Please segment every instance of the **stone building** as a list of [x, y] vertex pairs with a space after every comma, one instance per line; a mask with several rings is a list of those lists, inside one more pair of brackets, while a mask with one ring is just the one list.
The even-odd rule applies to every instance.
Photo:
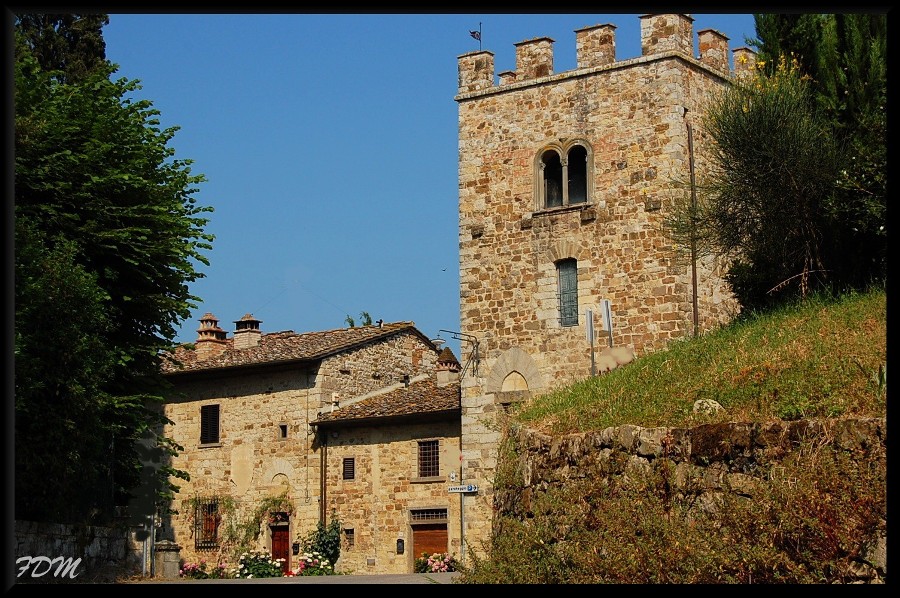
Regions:
[[[705, 101], [736, 74], [729, 69], [728, 39], [715, 30], [698, 31], [698, 55], [694, 53], [692, 18], [684, 14], [652, 14], [640, 16], [641, 57], [617, 60], [614, 24], [597, 25], [575, 30], [577, 67], [569, 72], [553, 72], [553, 40], [542, 36], [515, 44], [516, 69], [495, 74], [493, 52], [479, 50], [458, 56], [459, 233], [462, 356], [477, 364], [462, 379], [462, 480], [480, 488], [464, 506], [465, 538], [489, 538], [492, 510], [492, 481], [501, 431], [496, 419], [505, 406], [597, 373], [596, 361], [609, 347], [636, 357], [731, 320], [739, 307], [722, 278], [726, 265], [712, 258], [687, 260], [666, 234], [664, 223], [675, 202], [690, 197], [691, 172], [700, 177], [707, 164], [701, 118]], [[754, 62], [750, 49], [734, 49], [736, 70], [747, 70]]]
[[319, 522], [341, 521], [342, 553], [336, 567], [339, 571], [361, 573], [406, 573], [412, 571], [415, 556], [425, 552], [460, 552], [460, 498], [447, 490], [457, 477], [460, 452], [459, 364], [449, 349], [440, 350], [409, 321], [298, 334], [292, 331], [262, 333], [259, 321], [249, 314], [238, 320], [231, 338], [212, 314], [203, 315], [195, 344], [179, 347], [164, 363], [163, 372], [174, 387], [163, 409], [171, 423], [163, 433], [184, 448], [170, 465], [190, 474], [190, 481], [174, 480], [180, 487], [173, 505], [179, 512], [163, 522], [163, 535], [180, 546], [183, 560], [216, 562], [227, 542], [228, 530], [255, 515], [263, 523], [257, 546], [285, 560], [285, 569], [297, 566], [296, 544], [314, 530]]

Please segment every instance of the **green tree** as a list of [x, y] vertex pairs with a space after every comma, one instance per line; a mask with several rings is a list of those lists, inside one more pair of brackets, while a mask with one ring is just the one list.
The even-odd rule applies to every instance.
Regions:
[[774, 291], [791, 288], [803, 294], [821, 285], [827, 268], [823, 260], [823, 245], [827, 243], [827, 208], [838, 172], [837, 154], [826, 122], [817, 114], [809, 100], [809, 82], [801, 76], [796, 65], [783, 60], [770, 77], [762, 75], [736, 80], [711, 101], [703, 118], [704, 128], [714, 142], [711, 146], [712, 167], [700, 186], [697, 208], [676, 210], [669, 223], [677, 242], [682, 246], [699, 237], [704, 252], [712, 251], [732, 257], [733, 262], [726, 277], [744, 308], [766, 306], [782, 297]]
[[[111, 506], [148, 493], [140, 486], [147, 441], [151, 439], [150, 457], [160, 463], [151, 502], [172, 489], [164, 457], [179, 448], [157, 434], [163, 418], [158, 405], [168, 387], [159, 372], [160, 353], [171, 346], [179, 323], [189, 317], [199, 298], [190, 294], [188, 284], [203, 276], [198, 270], [214, 238], [203, 231], [211, 208], [198, 206], [193, 196], [204, 176], [191, 174], [190, 161], [176, 159], [169, 144], [177, 128], [162, 129], [151, 101], [134, 99], [139, 82], [113, 78], [116, 66], [104, 60], [89, 68], [77, 67], [77, 77], [62, 73], [86, 62], [63, 59], [62, 70], [46, 70], [31, 49], [37, 45], [26, 37], [28, 19], [18, 18], [15, 30], [15, 262], [16, 518], [61, 522], [95, 520], [111, 515]], [[59, 67], [55, 59], [45, 61], [50, 69]], [[57, 33], [70, 40], [63, 26]]]
[[83, 79], [89, 74], [104, 66], [105, 62], [105, 42], [102, 35], [102, 27], [110, 23], [106, 14], [70, 14], [28, 13], [16, 16], [16, 28], [21, 34], [20, 41], [25, 44], [44, 72], [55, 72], [58, 79], [62, 82], [76, 82]]
[[802, 74], [811, 78], [810, 100], [823, 114], [841, 151], [841, 167], [836, 180], [836, 189], [827, 208], [831, 222], [827, 234], [830, 240], [826, 248], [830, 279], [835, 289], [861, 288], [886, 279], [887, 241], [886, 203], [887, 167], [887, 19], [885, 14], [871, 13], [847, 14], [755, 14], [757, 39], [750, 41], [769, 74], [782, 56], [797, 60]]

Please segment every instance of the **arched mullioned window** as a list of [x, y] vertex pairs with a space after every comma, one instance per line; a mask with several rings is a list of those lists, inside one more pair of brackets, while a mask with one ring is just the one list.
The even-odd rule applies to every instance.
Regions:
[[582, 140], [570, 140], [561, 142], [553, 142], [547, 145], [537, 155], [535, 173], [535, 202], [537, 210], [591, 202], [591, 171], [592, 157], [589, 144]]

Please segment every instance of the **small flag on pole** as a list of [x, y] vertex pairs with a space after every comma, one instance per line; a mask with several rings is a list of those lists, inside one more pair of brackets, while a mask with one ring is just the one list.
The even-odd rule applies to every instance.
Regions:
[[481, 35], [480, 31], [472, 30], [471, 29], [470, 34], [475, 40], [481, 41]]

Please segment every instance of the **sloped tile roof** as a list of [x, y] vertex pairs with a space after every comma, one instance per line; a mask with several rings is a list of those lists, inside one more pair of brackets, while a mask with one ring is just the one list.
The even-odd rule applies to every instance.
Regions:
[[234, 350], [232, 338], [224, 340], [224, 347], [221, 351], [202, 358], [196, 350], [181, 345], [171, 353], [163, 356], [161, 370], [164, 375], [257, 365], [272, 364], [283, 362], [320, 360], [330, 355], [351, 349], [405, 331], [410, 331], [430, 343], [429, 339], [416, 329], [413, 322], [398, 322], [384, 324], [302, 333], [287, 331], [261, 334], [258, 346]]
[[418, 416], [451, 412], [459, 412], [461, 406], [459, 381], [442, 386], [438, 386], [433, 378], [415, 382], [408, 386], [393, 390], [340, 407], [333, 411], [320, 414], [316, 421], [310, 423], [314, 425], [325, 424], [351, 424], [385, 418], [395, 418], [405, 416]]

